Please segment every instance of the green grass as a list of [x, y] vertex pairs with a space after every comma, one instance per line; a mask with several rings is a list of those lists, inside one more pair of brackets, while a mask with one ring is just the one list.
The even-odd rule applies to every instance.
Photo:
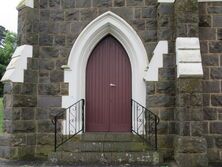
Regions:
[[3, 131], [3, 98], [0, 98], [0, 133], [4, 132]]

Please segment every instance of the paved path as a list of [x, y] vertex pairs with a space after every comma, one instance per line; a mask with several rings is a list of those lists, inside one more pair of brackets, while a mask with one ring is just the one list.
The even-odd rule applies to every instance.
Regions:
[[[160, 167], [158, 166], [147, 166], [131, 165], [127, 165], [129, 164], [123, 165], [60, 165], [50, 164], [47, 162], [31, 161], [30, 162], [26, 161], [12, 161], [0, 159], [0, 167]], [[161, 165], [161, 167], [169, 167], [165, 165]]]
[[[132, 165], [127, 165], [129, 164], [123, 165], [56, 165], [50, 164], [47, 162], [32, 161], [28, 162], [29, 161], [12, 161], [0, 159], [0, 167], [176, 167], [174, 163], [171, 163], [167, 165], [151, 166]], [[222, 163], [219, 164], [209, 165], [209, 167], [222, 167]]]

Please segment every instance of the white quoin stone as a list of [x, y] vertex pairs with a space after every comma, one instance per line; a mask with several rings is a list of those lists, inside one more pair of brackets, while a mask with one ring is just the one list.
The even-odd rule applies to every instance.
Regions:
[[153, 56], [150, 62], [147, 74], [145, 78], [143, 78], [147, 81], [158, 81], [159, 68], [162, 68], [163, 66], [163, 56], [164, 54], [168, 54], [168, 41], [159, 41], [153, 53]]
[[30, 45], [24, 45], [17, 47], [14, 53], [8, 66], [7, 65], [6, 71], [4, 75], [1, 80], [3, 82], [24, 82], [24, 70], [27, 69], [27, 59], [28, 57], [32, 57], [33, 53], [33, 47]]
[[21, 8], [27, 7], [34, 8], [34, 0], [23, 0], [17, 5], [16, 9], [19, 10], [23, 9]]
[[176, 53], [177, 71], [177, 76], [178, 78], [189, 77], [202, 77], [203, 75], [202, 61], [201, 56], [200, 47], [199, 38], [183, 38], [179, 37], [181, 38], [177, 38], [176, 43]]

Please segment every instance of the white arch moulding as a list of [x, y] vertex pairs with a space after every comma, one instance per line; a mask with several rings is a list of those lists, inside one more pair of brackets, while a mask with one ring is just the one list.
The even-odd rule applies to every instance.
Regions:
[[75, 42], [70, 54], [67, 65], [63, 66], [64, 70], [64, 81], [69, 83], [69, 96], [62, 96], [62, 107], [66, 108], [70, 106], [80, 99], [85, 99], [85, 88], [86, 68], [88, 59], [91, 53], [99, 41], [104, 37], [109, 34], [113, 35], [124, 47], [129, 57], [131, 65], [132, 71], [132, 98], [144, 106], [146, 105], [146, 87], [144, 79], [147, 73], [148, 65], [148, 59], [147, 55], [146, 50], [140, 38], [134, 29], [123, 19], [119, 16], [110, 11], [109, 11], [99, 16], [85, 27], [85, 28], [80, 34]]

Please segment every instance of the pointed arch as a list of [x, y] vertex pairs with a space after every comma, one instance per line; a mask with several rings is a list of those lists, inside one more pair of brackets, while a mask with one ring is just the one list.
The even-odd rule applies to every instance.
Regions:
[[135, 30], [123, 19], [119, 16], [110, 11], [108, 11], [98, 17], [86, 26], [84, 30], [80, 34], [75, 42], [70, 54], [68, 61], [68, 65], [64, 66], [65, 76], [64, 80], [69, 84], [69, 96], [63, 96], [62, 101], [62, 107], [66, 108], [71, 105], [76, 101], [80, 99], [85, 99], [85, 74], [87, 62], [90, 55], [92, 51], [97, 44], [102, 38], [108, 34], [113, 35], [123, 46], [127, 52], [129, 57], [132, 69], [132, 98], [140, 103], [145, 106], [146, 102], [146, 88], [145, 83], [143, 79], [147, 70], [148, 64], [148, 60], [146, 50], [140, 38], [137, 34]]

